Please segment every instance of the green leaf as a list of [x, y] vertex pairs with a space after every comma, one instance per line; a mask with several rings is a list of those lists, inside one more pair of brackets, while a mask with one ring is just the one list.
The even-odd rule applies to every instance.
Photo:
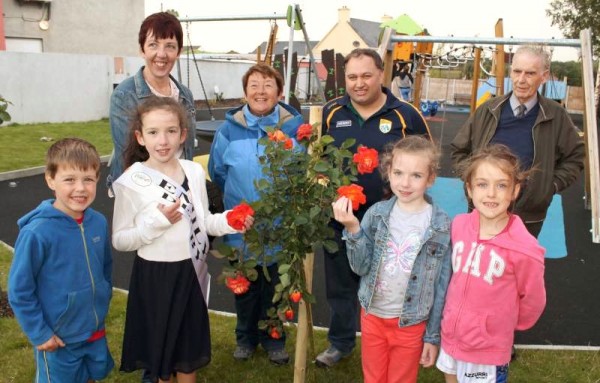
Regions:
[[290, 285], [291, 283], [291, 281], [289, 277], [289, 274], [284, 274], [288, 276], [288, 277], [283, 279], [282, 281], [280, 278], [280, 281], [284, 287], [286, 287]]
[[216, 249], [212, 249], [208, 251], [212, 256], [218, 259], [223, 259], [228, 257]]
[[314, 206], [310, 209], [309, 216], [312, 219], [318, 215], [321, 211], [321, 208], [318, 206]]
[[336, 242], [332, 240], [327, 240], [323, 241], [323, 246], [327, 252], [332, 253], [334, 253], [338, 251], [338, 246]]
[[298, 226], [307, 224], [310, 221], [303, 215], [299, 215], [295, 218], [294, 223]]
[[340, 150], [340, 154], [347, 158], [351, 158], [353, 157], [353, 153], [349, 150], [345, 149], [344, 150]]
[[347, 149], [351, 147], [356, 143], [356, 139], [352, 138], [349, 138], [345, 140], [340, 147], [342, 149]]
[[305, 302], [305, 303], [310, 304], [315, 304], [316, 302], [316, 301], [315, 297], [311, 294], [309, 294], [305, 292], [302, 297]]
[[278, 273], [281, 275], [287, 273], [291, 266], [290, 264], [280, 264], [278, 268]]
[[328, 135], [323, 135], [321, 138], [321, 143], [324, 145], [328, 145], [334, 142], [335, 140], [332, 136]]
[[280, 275], [280, 282], [283, 287], [286, 287], [290, 285], [290, 278], [289, 274], [284, 274]]
[[266, 179], [262, 178], [263, 179], [258, 180], [256, 184], [258, 190], [262, 190], [267, 189], [270, 185], [270, 184]]
[[317, 162], [313, 168], [315, 172], [320, 172], [318, 173], [326, 172], [330, 167], [330, 166], [326, 161], [322, 161], [322, 160], [318, 162]]
[[216, 257], [218, 258], [222, 258], [229, 257], [234, 254], [233, 248], [230, 246], [223, 243], [221, 243], [216, 246], [215, 247], [218, 252], [223, 256], [221, 257]]
[[246, 271], [246, 277], [251, 281], [256, 281], [257, 277], [258, 277], [258, 273], [256, 269], [249, 269], [247, 270]]

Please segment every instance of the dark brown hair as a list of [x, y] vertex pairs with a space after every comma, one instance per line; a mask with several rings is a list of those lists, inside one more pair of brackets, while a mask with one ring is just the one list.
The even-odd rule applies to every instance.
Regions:
[[158, 12], [160, 13], [155, 13], [147, 17], [141, 24], [139, 32], [138, 40], [142, 53], [144, 50], [144, 44], [150, 32], [153, 35], [155, 39], [160, 39], [175, 38], [178, 43], [178, 53], [180, 53], [183, 47], [183, 33], [181, 24], [177, 18], [173, 14], [166, 12]]
[[138, 143], [135, 133], [137, 131], [141, 133], [143, 126], [142, 119], [144, 115], [152, 111], [160, 109], [170, 112], [177, 116], [181, 133], [188, 130], [188, 122], [186, 112], [180, 103], [169, 97], [150, 96], [148, 99], [139, 105], [132, 117], [127, 145], [123, 153], [124, 168], [127, 168], [136, 162], [145, 161], [149, 158], [149, 154], [146, 148]]
[[244, 93], [246, 93], [246, 89], [248, 82], [249, 76], [255, 73], [259, 73], [267, 78], [271, 78], [275, 79], [278, 90], [278, 94], [282, 94], [284, 87], [284, 81], [282, 76], [277, 70], [270, 66], [265, 64], [259, 63], [251, 66], [243, 76], [242, 81]]
[[393, 143], [387, 145], [384, 152], [381, 156], [380, 161], [380, 172], [383, 179], [387, 181], [389, 178], [389, 174], [392, 164], [394, 155], [401, 153], [425, 153], [429, 158], [429, 176], [435, 176], [439, 167], [441, 152], [438, 146], [432, 141], [423, 136], [417, 135], [409, 135]]
[[346, 55], [344, 61], [344, 68], [347, 64], [352, 58], [358, 58], [362, 56], [366, 56], [372, 58], [375, 64], [376, 68], [383, 71], [384, 67], [383, 61], [379, 54], [375, 50], [367, 48], [356, 48]]
[[46, 173], [50, 178], [54, 178], [59, 166], [68, 166], [85, 171], [91, 169], [96, 172], [96, 177], [100, 176], [100, 158], [94, 145], [80, 138], [64, 138], [51, 145], [46, 154]]

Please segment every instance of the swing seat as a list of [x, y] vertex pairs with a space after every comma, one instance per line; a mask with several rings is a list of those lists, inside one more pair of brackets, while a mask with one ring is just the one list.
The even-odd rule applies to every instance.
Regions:
[[206, 138], [207, 137], [212, 138], [215, 134], [221, 124], [225, 122], [224, 120], [209, 120], [205, 121], [196, 121], [196, 135], [202, 137]]

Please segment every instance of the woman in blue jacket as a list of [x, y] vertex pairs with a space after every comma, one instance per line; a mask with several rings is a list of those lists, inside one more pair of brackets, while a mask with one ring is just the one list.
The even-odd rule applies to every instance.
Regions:
[[[259, 159], [265, 149], [258, 144], [258, 140], [267, 135], [267, 128], [279, 127], [287, 136], [295, 137], [298, 126], [303, 123], [302, 116], [295, 109], [279, 101], [283, 92], [283, 78], [274, 68], [263, 64], [253, 65], [244, 75], [242, 81], [247, 104], [231, 111], [226, 114], [226, 121], [219, 127], [212, 144], [208, 167], [211, 178], [223, 192], [225, 209], [231, 209], [242, 201], [252, 202], [258, 199], [259, 195], [255, 187], [255, 180], [263, 178], [262, 169]], [[266, 331], [258, 329], [258, 322], [268, 318], [266, 312], [271, 307], [274, 288], [279, 280], [276, 265], [273, 260], [267, 263], [270, 280], [266, 279], [261, 264], [257, 266], [258, 278], [251, 282], [249, 291], [242, 295], [235, 295], [235, 303], [237, 314], [236, 337], [237, 346], [233, 356], [237, 360], [246, 360], [250, 358], [259, 344], [267, 351], [271, 362], [278, 365], [288, 364], [289, 357], [285, 350], [285, 334], [279, 339], [272, 339]], [[225, 236], [224, 242], [233, 247], [244, 249], [243, 237], [239, 234]]]

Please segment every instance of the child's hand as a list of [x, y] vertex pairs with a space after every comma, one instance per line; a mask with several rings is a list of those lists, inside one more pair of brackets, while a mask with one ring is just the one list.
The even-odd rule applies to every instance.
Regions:
[[57, 336], [53, 335], [50, 339], [41, 345], [40, 345], [36, 347], [38, 351], [45, 351], [52, 352], [59, 348], [60, 347], [64, 347], [65, 345], [63, 341]]
[[352, 208], [352, 202], [346, 197], [340, 197], [338, 200], [332, 203], [334, 215], [334, 218], [339, 222], [344, 225], [347, 231], [353, 234], [359, 233], [360, 229], [360, 223], [358, 219], [354, 216]]
[[238, 232], [244, 234], [247, 230], [249, 230], [250, 229], [254, 222], [254, 217], [249, 215], [245, 217], [244, 226], [244, 228], [243, 229]]
[[158, 207], [159, 211], [168, 219], [171, 224], [175, 224], [176, 222], [180, 221], [182, 217], [182, 213], [177, 210], [180, 205], [180, 200], [181, 199], [177, 198], [174, 203], [168, 206], [162, 205], [164, 204], [159, 204]]
[[431, 367], [435, 364], [437, 358], [438, 352], [438, 346], [434, 345], [430, 343], [424, 343], [422, 355], [420, 360], [420, 364], [424, 367], [426, 368]]

